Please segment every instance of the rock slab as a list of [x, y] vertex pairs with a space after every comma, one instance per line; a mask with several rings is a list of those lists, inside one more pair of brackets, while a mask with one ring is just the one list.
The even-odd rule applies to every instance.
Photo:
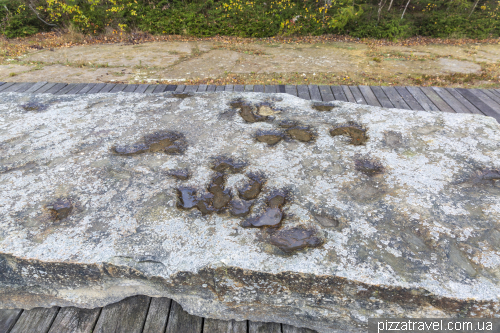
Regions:
[[138, 294], [175, 299], [188, 313], [209, 318], [278, 322], [329, 332], [365, 332], [369, 317], [487, 317], [500, 315], [500, 126], [493, 118], [476, 115], [404, 111], [339, 102], [319, 103], [281, 94], [235, 93], [52, 95], [0, 93], [0, 308], [24, 308], [60, 306], [99, 307]]

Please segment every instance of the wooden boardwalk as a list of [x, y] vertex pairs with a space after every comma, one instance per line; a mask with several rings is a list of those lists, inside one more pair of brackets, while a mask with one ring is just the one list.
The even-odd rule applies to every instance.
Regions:
[[[500, 89], [472, 89], [429, 87], [350, 86], [284, 85], [232, 85], [220, 86], [210, 85], [188, 86], [184, 85], [110, 84], [101, 83], [81, 84], [50, 83], [46, 82], [26, 83], [8, 83], [0, 82], [0, 92], [49, 93], [57, 95], [70, 94], [84, 94], [125, 92], [130, 93], [159, 93], [167, 91], [186, 92], [207, 92], [224, 91], [278, 93], [286, 93], [309, 100], [331, 101], [335, 100], [393, 108], [410, 110], [439, 111], [455, 113], [472, 113], [494, 117], [500, 124]], [[103, 308], [85, 309], [70, 307], [37, 308], [32, 310], [0, 310], [0, 333], [121, 333], [192, 333], [310, 333], [314, 331], [276, 323], [221, 321], [189, 315], [175, 302], [167, 298], [152, 298], [145, 296], [134, 296]]]
[[472, 113], [494, 117], [500, 124], [500, 89], [473, 89], [430, 87], [400, 87], [378, 86], [346, 86], [290, 85], [227, 85], [223, 86], [207, 85], [194, 85], [132, 84], [90, 83], [75, 84], [40, 82], [26, 83], [0, 82], [0, 92], [20, 92], [37, 94], [42, 93], [49, 93], [57, 95], [74, 94], [115, 93], [119, 92], [136, 93], [159, 93], [168, 91], [183, 92], [204, 92], [227, 91], [246, 92], [287, 93], [308, 100], [331, 101], [335, 100], [399, 109], [464, 113]]

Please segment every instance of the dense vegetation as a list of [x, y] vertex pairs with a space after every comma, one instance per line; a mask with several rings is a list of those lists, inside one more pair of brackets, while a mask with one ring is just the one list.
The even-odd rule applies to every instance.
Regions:
[[0, 0], [0, 33], [9, 38], [27, 36], [41, 31], [68, 28], [88, 34], [96, 34], [112, 31], [140, 30], [156, 34], [169, 34], [202, 36], [229, 35], [244, 37], [267, 37], [281, 35], [299, 35], [346, 34], [356, 37], [367, 37], [397, 39], [413, 36], [486, 38], [500, 36], [500, 1], [496, 0], [226, 0]]

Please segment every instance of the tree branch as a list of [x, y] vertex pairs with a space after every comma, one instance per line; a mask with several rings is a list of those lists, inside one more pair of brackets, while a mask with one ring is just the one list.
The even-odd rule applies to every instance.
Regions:
[[468, 17], [469, 19], [475, 9], [479, 1], [480, 0], [476, 0], [472, 9]]
[[402, 14], [401, 19], [402, 20], [406, 11], [407, 8], [411, 0], [408, 0], [408, 1]]
[[57, 24], [52, 24], [48, 23], [42, 19], [39, 15], [39, 13], [30, 5], [32, 4], [28, 4], [29, 8], [36, 14], [37, 18], [47, 25], [49, 26], [56, 27], [57, 27]]

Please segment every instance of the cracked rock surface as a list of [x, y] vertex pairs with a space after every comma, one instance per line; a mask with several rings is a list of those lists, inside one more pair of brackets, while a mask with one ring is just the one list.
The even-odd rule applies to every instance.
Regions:
[[[196, 93], [181, 99], [168, 93], [155, 95], [117, 94], [71, 95], [62, 96], [3, 93], [0, 97], [0, 308], [25, 308], [60, 306], [100, 307], [137, 294], [171, 297], [191, 314], [211, 318], [279, 322], [326, 332], [366, 332], [368, 318], [414, 317], [485, 317], [500, 316], [500, 126], [493, 118], [477, 115], [395, 110], [333, 101], [331, 110], [317, 111], [312, 103], [287, 94], [224, 93]], [[154, 144], [126, 155], [117, 153], [116, 147], [132, 148], [163, 132]], [[242, 117], [241, 105], [247, 108], [242, 115], [258, 114], [260, 104], [268, 108], [264, 121], [250, 122]], [[284, 136], [272, 145], [255, 139], [255, 133], [271, 133]], [[348, 126], [363, 130], [363, 143], [354, 142], [351, 133], [334, 130]], [[288, 131], [284, 123], [312, 132], [311, 141]], [[243, 221], [261, 221], [279, 218], [279, 223], [256, 223], [245, 229]]]

